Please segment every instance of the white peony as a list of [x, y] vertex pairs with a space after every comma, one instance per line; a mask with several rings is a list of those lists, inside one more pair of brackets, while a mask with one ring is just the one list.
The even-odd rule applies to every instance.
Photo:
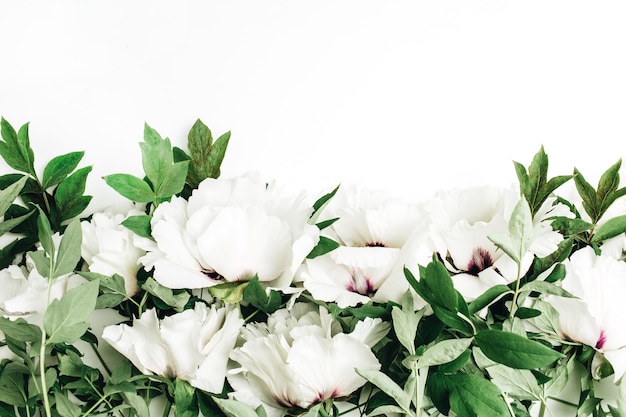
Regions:
[[258, 274], [259, 280], [271, 287], [284, 288], [291, 284], [295, 271], [319, 240], [319, 228], [307, 223], [313, 209], [305, 203], [304, 194], [296, 195], [287, 194], [274, 184], [269, 184], [255, 176], [243, 176], [233, 179], [208, 179], [203, 181], [188, 200], [174, 196], [170, 202], [163, 203], [155, 210], [152, 222], [152, 233], [154, 240], [144, 247], [148, 252], [141, 260], [147, 269], [154, 268], [154, 278], [163, 285], [170, 288], [201, 288], [208, 287], [227, 281], [246, 281]]
[[129, 216], [145, 214], [134, 207], [130, 208], [126, 207], [120, 211], [110, 208], [102, 212], [95, 213], [90, 221], [83, 221], [81, 225], [83, 238], [81, 248], [81, 254], [88, 266], [89, 271], [109, 276], [118, 274], [124, 278], [126, 294], [130, 297], [136, 294], [139, 289], [137, 282], [137, 272], [140, 268], [139, 258], [145, 255], [145, 251], [137, 247], [134, 242], [138, 237], [132, 232], [120, 224]]
[[[517, 264], [490, 240], [490, 236], [508, 234], [509, 219], [520, 197], [516, 188], [502, 189], [484, 186], [441, 193], [427, 205], [432, 219], [430, 234], [435, 244], [436, 250], [444, 261], [448, 269], [454, 274], [453, 279], [455, 287], [467, 300], [473, 300], [491, 287], [501, 284], [505, 285], [517, 280]], [[552, 206], [553, 199], [548, 199], [533, 220], [535, 228], [530, 248], [523, 258], [520, 273], [524, 274], [530, 266], [534, 256], [543, 257], [555, 251], [563, 238], [560, 233], [553, 231], [547, 219], [563, 212], [564, 206]]]
[[130, 360], [142, 373], [173, 377], [188, 381], [194, 387], [213, 393], [220, 393], [223, 387], [229, 353], [233, 349], [240, 329], [243, 324], [238, 311], [231, 306], [218, 308], [214, 305], [209, 308], [203, 303], [197, 302], [194, 309], [190, 309], [159, 320], [154, 309], [146, 310], [139, 319], [134, 319], [132, 327], [125, 324], [109, 326], [104, 329], [102, 338]]
[[408, 284], [404, 277], [403, 270], [404, 265], [416, 265], [429, 259], [432, 253], [432, 245], [427, 244], [428, 240], [425, 234], [426, 216], [419, 206], [407, 202], [399, 198], [393, 197], [380, 190], [345, 188], [339, 191], [326, 210], [325, 217], [340, 218], [322, 233], [340, 242], [341, 246], [326, 255], [307, 261], [298, 274], [298, 280], [303, 281], [303, 286], [317, 299], [330, 302], [336, 302], [342, 308], [368, 302], [372, 300], [382, 302], [400, 300], [401, 296], [408, 288]]
[[235, 391], [232, 396], [253, 406], [263, 405], [269, 416], [282, 416], [288, 408], [298, 407], [304, 409], [314, 404], [333, 398], [346, 397], [366, 383], [353, 369], [380, 369], [380, 363], [370, 349], [389, 331], [389, 323], [369, 318], [359, 322], [353, 332], [346, 334], [341, 332], [341, 327], [324, 308], [297, 302], [290, 311], [282, 309], [269, 316], [267, 323], [254, 323], [246, 325], [242, 330], [243, 344], [229, 355], [236, 364], [229, 373], [228, 380]]
[[565, 261], [566, 275], [562, 283], [562, 287], [578, 298], [550, 297], [550, 302], [560, 314], [560, 329], [564, 338], [591, 346], [604, 355], [611, 364], [615, 372], [615, 381], [619, 380], [626, 372], [626, 330], [622, 321], [626, 314], [626, 305], [623, 301], [623, 296], [626, 292], [626, 263], [606, 255], [597, 256], [591, 247], [586, 247], [572, 254], [569, 260]]

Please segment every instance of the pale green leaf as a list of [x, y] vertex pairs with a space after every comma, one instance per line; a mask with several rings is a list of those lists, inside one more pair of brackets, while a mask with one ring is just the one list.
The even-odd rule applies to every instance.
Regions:
[[99, 281], [93, 281], [74, 288], [67, 291], [60, 300], [53, 300], [45, 312], [43, 322], [45, 331], [48, 336], [47, 344], [64, 343], [72, 343], [82, 336], [89, 326], [86, 321], [90, 314], [94, 311], [98, 294], [99, 285]]
[[54, 264], [54, 269], [52, 279], [72, 272], [76, 267], [81, 257], [82, 230], [78, 219], [75, 219], [67, 226], [59, 245], [57, 258]]
[[487, 369], [493, 383], [504, 392], [514, 397], [519, 400], [540, 400], [542, 395], [542, 390], [538, 384], [536, 379], [530, 370], [515, 369], [501, 365], [495, 365]]
[[213, 396], [213, 399], [220, 409], [229, 417], [258, 417], [256, 411], [250, 406], [234, 399], [221, 399]]
[[473, 340], [472, 338], [465, 338], [463, 339], [450, 339], [441, 341], [426, 349], [423, 355], [418, 359], [418, 367], [422, 368], [444, 364], [452, 361], [459, 357], [463, 352], [469, 348]]
[[0, 191], [0, 216], [4, 215], [8, 209], [18, 196], [20, 192], [23, 188], [28, 178], [25, 176], [23, 176], [18, 180], [4, 189]]

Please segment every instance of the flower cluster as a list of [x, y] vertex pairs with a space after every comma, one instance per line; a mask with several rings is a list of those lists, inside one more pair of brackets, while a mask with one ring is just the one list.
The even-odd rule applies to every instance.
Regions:
[[626, 415], [626, 330], [621, 320], [626, 314], [621, 298], [626, 292], [626, 188], [619, 188], [619, 162], [607, 169], [595, 188], [579, 173], [548, 178], [548, 158], [542, 148], [527, 167], [514, 162], [518, 183], [507, 190], [487, 186], [445, 191], [427, 199], [389, 195], [386, 191], [343, 185], [321, 196], [291, 190], [256, 173], [220, 179], [220, 167], [231, 135], [227, 133], [214, 140], [210, 130], [198, 120], [190, 131], [187, 150], [177, 148], [147, 125], [141, 145], [144, 179], [123, 173], [105, 176], [106, 183], [129, 201], [125, 204], [86, 214], [91, 197], [83, 194], [90, 167], [78, 168], [84, 153], [75, 152], [52, 158], [41, 173], [36, 172], [26, 125], [17, 131], [2, 118], [0, 155], [15, 172], [0, 177], [0, 416], [264, 416], [349, 417], [382, 415], [441, 416], [620, 416]]

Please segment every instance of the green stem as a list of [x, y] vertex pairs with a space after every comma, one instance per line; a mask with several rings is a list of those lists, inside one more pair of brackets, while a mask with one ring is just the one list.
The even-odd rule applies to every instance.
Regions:
[[171, 407], [172, 405], [170, 401], [167, 401], [167, 403], [164, 409], [163, 417], [168, 417], [170, 413]]
[[521, 277], [521, 260], [520, 258], [520, 262], [517, 263], [517, 271], [516, 286], [510, 312], [510, 318], [513, 318], [517, 309], [517, 300], [519, 293]]
[[[45, 360], [46, 338], [46, 332], [44, 327], [42, 325], [41, 334], [42, 332], [40, 351], [39, 355], [40, 381], [42, 391], [41, 393], [43, 398], [44, 408], [47, 417], [51, 417], [52, 416], [48, 394], [48, 389], [45, 378]], [[51, 291], [52, 283], [52, 279], [48, 276], [48, 284], [46, 300], [46, 309], [49, 304], [50, 300]], [[53, 269], [53, 261], [50, 257], [50, 271], [54, 270]]]
[[539, 412], [538, 417], [544, 417], [546, 409], [546, 402], [542, 400], [541, 403]]
[[415, 390], [414, 394], [415, 398], [414, 397], [415, 409], [415, 417], [420, 417], [421, 412], [420, 407], [421, 407], [419, 398], [420, 394], [420, 381], [419, 374], [417, 366], [417, 362], [414, 362], [412, 368], [413, 373], [414, 371], [415, 377]]
[[99, 360], [104, 369], [108, 374], [109, 376], [113, 373], [107, 365], [97, 347], [92, 341], [90, 345], [93, 351]]

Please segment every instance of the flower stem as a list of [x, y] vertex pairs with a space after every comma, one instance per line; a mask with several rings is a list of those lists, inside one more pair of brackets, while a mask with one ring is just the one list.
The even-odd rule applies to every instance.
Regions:
[[[46, 338], [46, 332], [44, 327], [42, 324], [41, 333], [41, 343], [39, 355], [40, 381], [42, 392], [41, 392], [43, 400], [44, 408], [47, 417], [51, 417], [51, 411], [49, 399], [48, 394], [48, 388], [46, 383], [45, 374], [45, 360]], [[46, 299], [46, 311], [49, 304], [51, 292], [52, 282], [52, 278], [48, 277], [48, 285]], [[53, 261], [50, 257], [50, 271], [54, 270], [53, 269]], [[45, 318], [45, 312], [44, 315]]]
[[104, 369], [109, 375], [109, 376], [113, 373], [107, 365], [97, 347], [92, 341], [90, 345], [93, 351], [99, 360]]
[[513, 318], [517, 309], [517, 301], [519, 293], [521, 277], [521, 259], [517, 264], [517, 271], [516, 288], [514, 294], [510, 312], [510, 318]]

